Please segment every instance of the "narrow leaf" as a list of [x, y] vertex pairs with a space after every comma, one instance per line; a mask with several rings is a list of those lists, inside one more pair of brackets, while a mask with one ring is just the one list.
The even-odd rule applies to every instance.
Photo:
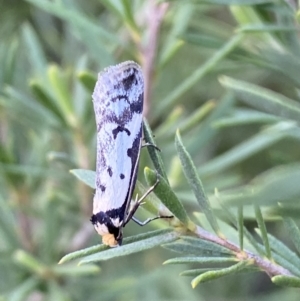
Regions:
[[300, 277], [300, 271], [296, 265], [295, 267], [295, 264], [284, 257], [273, 252], [272, 255], [272, 257], [277, 264], [280, 265], [288, 270], [294, 275]]
[[32, 91], [36, 97], [37, 101], [46, 109], [48, 110], [60, 121], [61, 125], [66, 126], [66, 122], [65, 121], [64, 116], [58, 108], [57, 105], [53, 99], [49, 96], [47, 91], [43, 88], [39, 82], [35, 80], [34, 80], [30, 82], [30, 87]]
[[201, 282], [205, 282], [220, 278], [221, 277], [232, 274], [234, 274], [246, 268], [250, 263], [250, 261], [242, 261], [230, 267], [222, 269], [220, 269], [216, 271], [212, 271], [206, 272], [193, 279], [191, 283], [192, 287], [194, 288]]
[[193, 246], [196, 246], [200, 248], [204, 249], [208, 251], [214, 252], [218, 252], [222, 254], [232, 255], [235, 253], [222, 246], [212, 242], [201, 239], [194, 237], [185, 236], [181, 236], [181, 239], [189, 244]]
[[283, 219], [285, 227], [288, 231], [289, 236], [290, 238], [293, 242], [298, 252], [300, 253], [300, 231], [294, 220], [290, 218], [285, 218]]
[[195, 195], [201, 210], [205, 215], [211, 226], [218, 235], [220, 235], [220, 230], [215, 217], [210, 206], [209, 201], [206, 195], [201, 181], [199, 177], [193, 162], [189, 154], [183, 145], [179, 132], [178, 130], [175, 138], [175, 143], [176, 149], [182, 165], [184, 173]]
[[78, 75], [78, 77], [81, 82], [87, 90], [88, 92], [93, 91], [94, 88], [97, 80], [97, 77], [93, 74], [87, 71], [83, 71], [85, 72], [80, 72]]
[[201, 106], [192, 114], [188, 117], [179, 125], [180, 133], [185, 133], [194, 128], [195, 128], [195, 126], [199, 125], [204, 118], [212, 112], [216, 106], [216, 101], [211, 100], [209, 101], [208, 101]]
[[8, 293], [8, 298], [2, 299], [2, 297], [0, 297], [0, 301], [8, 301], [6, 300], [15, 301], [20, 301], [29, 300], [29, 295], [33, 292], [37, 290], [40, 284], [40, 280], [35, 277], [27, 277], [27, 278], [23, 280], [19, 286], [13, 288], [13, 289], [9, 295]]
[[158, 235], [142, 240], [128, 244], [121, 246], [123, 247], [110, 248], [109, 250], [88, 256], [82, 259], [79, 263], [79, 265], [88, 263], [92, 263], [102, 261], [135, 253], [143, 251], [161, 245], [161, 244], [176, 240], [179, 234], [173, 231], [168, 233]]
[[100, 272], [100, 267], [99, 267], [96, 265], [88, 265], [82, 266], [72, 265], [68, 264], [70, 265], [63, 265], [55, 266], [53, 267], [53, 271], [56, 275], [60, 276], [75, 277], [81, 277], [81, 276], [97, 274]]
[[239, 98], [241, 100], [247, 104], [252, 106], [260, 110], [279, 116], [297, 121], [300, 121], [300, 107], [299, 103], [280, 94], [259, 86], [242, 81], [223, 76], [220, 80], [221, 84], [234, 92]]
[[57, 99], [57, 103], [60, 105], [60, 109], [62, 109], [63, 114], [64, 114], [68, 117], [69, 121], [72, 121], [71, 116], [72, 118], [73, 111], [72, 98], [68, 89], [68, 85], [65, 77], [61, 72], [61, 71], [57, 66], [53, 65], [48, 68], [48, 76], [55, 95]]
[[263, 242], [265, 247], [267, 259], [271, 259], [271, 252], [269, 243], [268, 239], [268, 235], [265, 223], [260, 208], [256, 203], [254, 206], [256, 219], [258, 224]]
[[190, 221], [188, 216], [183, 206], [171, 188], [168, 184], [164, 179], [164, 178], [150, 169], [146, 167], [144, 170], [145, 177], [148, 184], [149, 185], [154, 185], [156, 182], [158, 177], [159, 182], [154, 191], [154, 193], [158, 196], [161, 201], [174, 215], [176, 217], [185, 225], [187, 226]]
[[243, 206], [238, 206], [237, 226], [239, 234], [239, 244], [241, 251], [243, 251], [244, 233], [244, 225], [243, 210]]
[[287, 287], [300, 287], [300, 278], [287, 276], [279, 275], [278, 275], [271, 278], [272, 282], [276, 284], [277, 285]]
[[230, 257], [198, 257], [194, 256], [196, 257], [179, 257], [167, 260], [162, 264], [183, 264], [190, 263], [209, 264], [216, 264], [232, 262], [236, 262], [237, 260], [236, 258]]
[[[168, 184], [168, 180], [164, 165], [160, 153], [156, 148], [152, 146], [148, 146], [147, 149], [154, 166], [157, 171], [164, 179]], [[156, 146], [150, 127], [146, 119], [144, 119], [143, 122], [143, 130], [145, 142], [153, 145]]]
[[198, 275], [208, 271], [216, 270], [217, 269], [207, 268], [203, 268], [201, 269], [197, 269], [187, 270], [180, 273], [180, 276], [198, 276]]
[[[164, 216], [172, 216], [172, 213], [163, 205], [159, 199], [154, 193], [150, 193], [146, 198], [144, 202], [139, 206], [145, 209], [155, 215]], [[149, 188], [147, 188], [138, 181], [137, 180], [135, 187], [133, 196], [134, 195], [142, 196], [143, 195], [147, 192]]]
[[[64, 256], [59, 262], [59, 264], [65, 263], [69, 261], [73, 260], [86, 256], [104, 251], [109, 250], [111, 249], [107, 246], [102, 244], [94, 246], [81, 250], [70, 253]], [[124, 238], [123, 241], [123, 246], [127, 244], [130, 244], [134, 242], [138, 242], [145, 239], [150, 238], [154, 236], [157, 236], [170, 233], [173, 230], [169, 229], [162, 229], [164, 230], [159, 230], [151, 231], [130, 237]]]
[[199, 171], [200, 175], [205, 175], [205, 176], [220, 172], [231, 167], [236, 165], [246, 159], [258, 153], [263, 150], [268, 148], [284, 138], [288, 136], [287, 129], [282, 128], [277, 124], [264, 130], [232, 148], [226, 152], [211, 160], [207, 164], [203, 165]]
[[214, 53], [212, 57], [200, 67], [195, 69], [197, 70], [192, 74], [170, 93], [160, 104], [157, 111], [160, 112], [164, 112], [170, 107], [174, 106], [183, 95], [192, 88], [195, 84], [199, 83], [200, 79], [202, 78], [209, 72], [216, 67], [219, 62], [238, 46], [244, 36], [243, 34], [239, 34], [233, 36], [231, 40], [230, 40], [222, 47], [215, 53]]
[[273, 251], [278, 254], [284, 258], [288, 261], [292, 263], [300, 270], [300, 259], [298, 255], [287, 247], [287, 246], [271, 234], [268, 234], [268, 238], [270, 243], [270, 245]]
[[201, 256], [213, 257], [214, 256], [219, 257], [224, 256], [233, 255], [233, 252], [221, 246], [208, 241], [203, 240], [198, 238], [183, 236], [181, 239], [175, 242], [163, 245], [164, 248], [177, 252], [185, 254], [196, 255], [200, 257]]
[[83, 182], [87, 185], [94, 189], [96, 188], [95, 181], [96, 175], [95, 171], [88, 170], [82, 169], [72, 169], [74, 170], [70, 170], [70, 173], [76, 176], [79, 180]]

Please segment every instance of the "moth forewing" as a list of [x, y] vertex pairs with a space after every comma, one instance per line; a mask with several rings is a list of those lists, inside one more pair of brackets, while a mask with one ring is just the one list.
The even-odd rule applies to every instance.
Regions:
[[93, 213], [91, 220], [96, 230], [102, 237], [103, 243], [113, 247], [122, 243], [122, 229], [128, 221], [126, 219], [128, 212], [132, 195], [136, 181], [139, 157], [141, 147], [142, 129], [143, 96], [144, 86], [143, 77], [141, 68], [135, 63], [129, 61], [106, 69], [98, 75], [98, 79], [94, 90], [93, 97], [94, 108], [97, 128], [97, 152], [96, 175], [96, 191], [94, 196]]

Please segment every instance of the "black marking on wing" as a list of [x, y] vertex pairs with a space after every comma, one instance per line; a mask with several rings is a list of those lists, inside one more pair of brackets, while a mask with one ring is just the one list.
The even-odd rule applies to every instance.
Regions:
[[93, 214], [90, 220], [94, 226], [98, 223], [102, 225], [106, 225], [107, 229], [108, 229], [109, 233], [113, 234], [119, 245], [121, 245], [122, 241], [122, 226], [120, 227], [116, 227], [112, 222], [113, 219], [119, 219], [119, 221], [123, 221], [126, 207], [126, 202], [124, 202], [122, 206], [118, 208], [109, 210], [105, 212], [101, 211], [96, 214]]
[[124, 179], [125, 177], [125, 175], [121, 173], [120, 175], [120, 179]]
[[142, 92], [139, 96], [137, 101], [130, 103], [130, 111], [136, 113], [141, 114], [143, 110], [143, 101], [144, 95]]
[[130, 137], [131, 133], [128, 129], [123, 126], [120, 125], [118, 126], [112, 131], [114, 139], [116, 139], [116, 138], [118, 134], [118, 133], [123, 132], [123, 131], [127, 133], [128, 137], [129, 135]]
[[101, 183], [99, 178], [98, 180], [97, 178], [96, 182], [96, 186], [98, 189], [99, 187], [101, 191], [104, 192], [106, 190], [106, 186]]
[[110, 177], [112, 177], [113, 173], [113, 172], [110, 166], [108, 166], [107, 171]]
[[127, 77], [123, 79], [122, 83], [124, 87], [124, 88], [126, 91], [130, 89], [133, 85], [134, 83], [136, 86], [137, 82], [136, 76], [134, 70], [131, 69], [129, 70], [128, 71], [133, 74], [131, 74]]
[[141, 137], [142, 129], [141, 127], [140, 130], [136, 137], [135, 138], [133, 142], [132, 147], [127, 149], [127, 154], [129, 158], [130, 156], [131, 162], [131, 166], [134, 167], [135, 165], [136, 159], [137, 161], [138, 154], [140, 150], [140, 141]]
[[129, 102], [128, 97], [129, 96], [125, 94], [123, 95], [118, 95], [114, 97], [113, 97], [110, 99], [112, 103], [113, 102], [119, 101], [121, 100], [125, 100], [128, 104]]

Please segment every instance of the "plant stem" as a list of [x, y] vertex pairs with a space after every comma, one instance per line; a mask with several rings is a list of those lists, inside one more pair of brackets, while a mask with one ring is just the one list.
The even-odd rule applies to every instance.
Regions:
[[264, 271], [271, 277], [277, 275], [294, 276], [290, 271], [274, 263], [269, 260], [254, 254], [249, 251], [245, 250], [241, 250], [238, 246], [231, 242], [225, 239], [223, 239], [215, 235], [210, 233], [197, 225], [193, 232], [200, 238], [217, 244], [222, 246], [234, 252], [239, 260], [253, 260], [255, 265], [262, 269]]

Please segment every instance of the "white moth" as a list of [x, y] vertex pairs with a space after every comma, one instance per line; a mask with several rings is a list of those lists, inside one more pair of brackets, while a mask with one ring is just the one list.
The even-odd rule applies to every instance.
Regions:
[[102, 237], [103, 243], [112, 247], [122, 244], [122, 229], [133, 216], [139, 205], [139, 201], [130, 209], [130, 204], [137, 177], [138, 165], [142, 140], [142, 124], [143, 102], [144, 83], [142, 71], [139, 65], [132, 61], [128, 61], [117, 65], [107, 68], [98, 75], [98, 79], [92, 96], [93, 100], [97, 129], [97, 152], [96, 175], [96, 190], [93, 202], [93, 213], [91, 220], [96, 230]]

